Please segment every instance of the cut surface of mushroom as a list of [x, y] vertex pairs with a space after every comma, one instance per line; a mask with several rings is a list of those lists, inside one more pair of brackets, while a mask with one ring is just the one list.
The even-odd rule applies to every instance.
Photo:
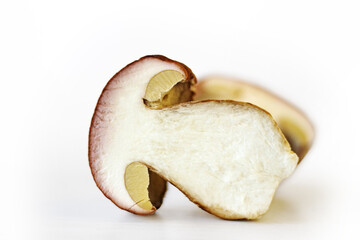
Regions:
[[96, 184], [109, 199], [121, 208], [134, 213], [143, 215], [152, 214], [161, 205], [166, 189], [166, 181], [170, 182], [179, 189], [192, 201], [208, 212], [225, 219], [254, 219], [266, 214], [279, 183], [293, 172], [299, 160], [270, 114], [262, 109], [252, 104], [227, 100], [192, 101], [196, 78], [188, 67], [180, 63], [161, 56], [147, 56], [127, 66], [114, 76], [103, 90], [94, 113], [90, 129], [89, 142], [89, 163]]
[[300, 160], [303, 159], [311, 147], [314, 139], [314, 128], [310, 121], [303, 112], [285, 100], [277, 96], [265, 89], [245, 81], [218, 76], [203, 78], [198, 84], [196, 91], [195, 100], [217, 99], [222, 100], [228, 99], [245, 102], [249, 102], [262, 108], [271, 114], [288, 140], [294, 152], [298, 155]]

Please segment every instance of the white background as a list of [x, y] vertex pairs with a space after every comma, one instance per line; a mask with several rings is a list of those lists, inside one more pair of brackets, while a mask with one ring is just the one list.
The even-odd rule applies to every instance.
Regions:
[[[0, 1], [1, 42], [0, 47], [0, 104], [1, 108], [0, 127], [1, 154], [0, 239], [128, 239], [132, 238], [165, 239], [360, 239], [359, 225], [360, 201], [359, 113], [360, 47], [360, 1], [165, 1], [145, 1]], [[299, 106], [312, 120], [316, 129], [316, 140], [313, 148], [293, 175], [281, 185], [268, 214], [258, 221], [229, 221], [221, 220], [199, 209], [171, 186], [162, 207], [155, 215], [144, 217], [132, 215], [117, 208], [98, 190], [91, 176], [87, 160], [87, 136], [92, 113], [102, 89], [113, 74], [132, 61], [149, 54], [161, 54], [187, 64], [199, 78], [207, 75], [218, 74], [241, 78], [264, 86]]]

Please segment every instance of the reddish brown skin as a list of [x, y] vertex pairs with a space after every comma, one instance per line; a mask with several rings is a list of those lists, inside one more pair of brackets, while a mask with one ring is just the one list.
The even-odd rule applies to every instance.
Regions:
[[[185, 80], [183, 81], [190, 81], [192, 86], [193, 85], [197, 82], [196, 79], [195, 75], [193, 73], [190, 68], [189, 68], [185, 65], [177, 61], [172, 60], [164, 56], [160, 55], [147, 55], [129, 64], [123, 68], [112, 77], [108, 82], [104, 88], [97, 102], [97, 104], [92, 118], [90, 127], [89, 132], [88, 153], [89, 161], [89, 165], [91, 170], [92, 176], [97, 186], [106, 197], [118, 207], [122, 209], [133, 213], [139, 215], [148, 215], [154, 213], [156, 209], [150, 213], [138, 213], [131, 209], [124, 208], [115, 203], [111, 198], [103, 189], [102, 185], [97, 181], [94, 170], [92, 157], [91, 154], [91, 145], [92, 127], [94, 123], [94, 117], [98, 109], [99, 103], [105, 91], [111, 82], [115, 79], [121, 74], [125, 72], [133, 65], [146, 59], [151, 58], [155, 58], [160, 60], [178, 65], [183, 71], [185, 74]], [[164, 193], [165, 195], [165, 190]]]

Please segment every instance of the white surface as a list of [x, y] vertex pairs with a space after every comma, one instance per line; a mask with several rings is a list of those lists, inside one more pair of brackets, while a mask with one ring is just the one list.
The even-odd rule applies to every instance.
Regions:
[[[360, 160], [358, 155], [360, 128], [359, 97], [360, 60], [359, 1], [229, 1], [206, 2], [184, 1], [175, 3], [168, 1], [104, 1], [97, 3], [89, 1], [63, 1], [56, 4], [51, 1], [12, 2], [0, 5], [1, 43], [0, 99], [2, 114], [0, 119], [2, 163], [0, 180], [2, 190], [0, 239], [128, 239], [132, 237], [146, 237], [150, 239], [249, 239], [359, 239], [360, 183]], [[147, 217], [134, 216], [118, 209], [102, 195], [93, 182], [87, 162], [87, 136], [92, 112], [103, 87], [113, 74], [128, 63], [144, 55], [156, 52], [186, 63], [199, 78], [214, 73], [239, 77], [267, 87], [302, 108], [313, 120], [317, 133], [313, 149], [303, 161], [293, 176], [281, 185], [269, 213], [259, 221], [252, 222], [220, 220], [200, 210], [175, 189], [170, 187], [163, 206], [156, 215]]]

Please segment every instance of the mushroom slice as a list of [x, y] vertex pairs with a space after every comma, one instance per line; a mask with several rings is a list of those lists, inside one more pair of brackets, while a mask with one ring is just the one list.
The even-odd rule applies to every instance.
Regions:
[[269, 113], [253, 104], [228, 100], [192, 101], [196, 78], [188, 67], [180, 63], [161, 56], [146, 56], [125, 67], [110, 80], [101, 94], [92, 119], [89, 138], [89, 160], [92, 173], [97, 185], [106, 196], [122, 209], [141, 215], [151, 214], [160, 207], [166, 188], [166, 181], [170, 182], [184, 193], [189, 199], [208, 212], [225, 219], [256, 219], [268, 210], [274, 194], [280, 182], [294, 171], [298, 162], [298, 157], [291, 149], [289, 144]]

